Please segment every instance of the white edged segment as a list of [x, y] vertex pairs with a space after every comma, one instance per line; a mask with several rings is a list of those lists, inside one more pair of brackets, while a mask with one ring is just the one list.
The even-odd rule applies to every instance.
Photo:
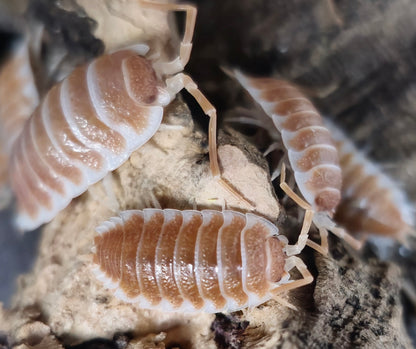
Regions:
[[145, 131], [139, 135], [130, 127], [124, 124], [116, 124], [111, 121], [107, 110], [112, 106], [107, 106], [102, 103], [102, 99], [101, 92], [96, 83], [98, 73], [95, 68], [95, 62], [91, 62], [87, 69], [87, 83], [92, 103], [101, 122], [118, 132], [123, 136], [127, 143], [126, 152], [130, 153], [127, 157], [135, 150], [147, 142], [152, 137], [159, 127], [163, 116], [163, 107], [159, 106], [143, 106], [143, 108], [147, 110], [149, 117], [149, 123]]
[[105, 273], [104, 274], [98, 266], [97, 268], [93, 268], [92, 271], [96, 278], [102, 283], [105, 288], [111, 289], [115, 289], [118, 287], [119, 283], [120, 282], [115, 282], [108, 277]]
[[[149, 51], [150, 49], [148, 45], [144, 43], [140, 43], [136, 44], [128, 45], [122, 48], [124, 50], [128, 50], [133, 51], [139, 55], [141, 56], [145, 56]], [[116, 52], [120, 51], [120, 47], [115, 49], [108, 52], [110, 54], [116, 53]]]
[[[97, 267], [94, 272], [98, 279], [103, 282], [105, 287], [115, 289], [114, 294], [120, 300], [131, 303], [143, 308], [169, 312], [205, 312], [209, 313], [234, 311], [248, 307], [253, 307], [263, 303], [273, 298], [279, 285], [291, 284], [289, 271], [292, 267], [290, 263], [284, 266], [285, 271], [281, 274], [278, 282], [269, 282], [268, 289], [260, 296], [254, 291], [248, 292], [245, 286], [247, 270], [247, 254], [252, 253], [244, 244], [244, 231], [260, 224], [265, 230], [261, 229], [261, 241], [266, 242], [268, 238], [275, 237], [287, 245], [287, 239], [279, 233], [278, 228], [266, 219], [250, 213], [244, 214], [235, 211], [191, 210], [180, 211], [173, 209], [146, 209], [142, 210], [133, 210], [121, 212], [118, 217], [111, 218], [97, 227], [98, 234], [104, 234], [117, 227], [118, 231], [116, 239], [120, 238], [119, 233], [123, 231], [123, 245], [130, 242], [124, 240], [126, 236], [122, 225], [137, 215], [143, 216], [144, 225], [150, 224], [153, 216], [163, 214], [163, 225], [154, 232], [154, 241], [149, 241], [153, 236], [147, 236], [146, 240], [155, 246], [155, 279], [159, 292], [160, 301], [151, 301], [143, 293], [130, 298], [121, 287], [119, 282], [122, 278], [123, 272], [123, 257], [120, 258], [120, 280], [112, 280]], [[173, 273], [172, 286], [175, 290], [176, 297], [180, 296], [176, 307], [168, 299], [174, 295], [163, 294], [166, 285], [162, 286], [161, 282], [171, 279], [172, 273], [165, 279], [161, 274], [165, 271], [162, 267], [157, 265], [158, 261], [165, 263], [160, 257], [158, 253], [167, 247], [161, 243], [172, 242], [167, 238], [169, 233], [163, 229], [179, 215], [181, 216], [181, 226], [175, 225], [175, 231], [179, 235], [170, 237], [179, 241], [183, 238], [187, 239], [186, 234], [190, 233], [196, 239], [193, 253], [194, 264], [187, 267], [194, 271], [195, 280], [196, 286], [198, 295], [203, 301], [194, 303], [191, 296], [187, 294], [188, 288], [181, 289], [178, 279], [184, 281], [182, 260], [179, 254], [183, 252], [178, 243], [172, 246], [173, 258], [170, 271]], [[235, 217], [242, 218], [242, 229], [235, 232], [241, 247], [241, 256], [242, 264], [235, 267], [241, 269], [241, 280], [247, 299], [244, 304], [226, 294], [224, 287], [224, 275], [220, 272], [226, 265], [221, 261], [222, 255], [220, 250], [226, 247], [221, 246], [222, 234], [226, 232], [224, 229], [235, 223]], [[225, 299], [224, 307], [218, 308], [211, 299], [205, 299], [203, 295], [202, 282], [202, 276], [198, 272], [198, 263], [200, 255], [202, 229], [210, 225], [213, 218], [222, 215], [222, 222], [218, 227], [216, 250], [216, 264], [215, 269], [217, 273], [215, 280], [221, 296]], [[135, 255], [136, 273], [139, 289], [143, 288], [146, 281], [138, 275], [141, 269], [138, 265], [141, 246], [143, 239], [138, 240], [137, 251]], [[99, 260], [107, 266], [114, 265], [108, 259], [118, 258], [116, 253], [109, 251], [100, 251]], [[196, 216], [202, 217], [202, 223], [192, 227], [193, 231], [189, 230], [192, 225], [187, 224], [195, 221]], [[265, 248], [267, 262], [272, 260], [269, 249]], [[131, 288], [137, 282], [132, 280], [134, 284], [130, 284]], [[146, 229], [153, 229], [149, 225]], [[91, 252], [97, 253], [96, 249]], [[249, 260], [253, 261], [252, 255]], [[129, 261], [126, 265], [130, 265]]]
[[[378, 194], [383, 194], [383, 199], [390, 202], [397, 210], [400, 214], [403, 221], [412, 229], [415, 225], [415, 211], [414, 206], [408, 199], [404, 191], [393, 179], [386, 175], [380, 166], [370, 161], [362, 151], [358, 150], [351, 140], [349, 140], [341, 130], [328, 120], [325, 120], [328, 128], [330, 129], [337, 146], [341, 158], [348, 155], [349, 162], [343, 167], [343, 174], [346, 178], [353, 179], [348, 181], [348, 186], [343, 186], [343, 197], [350, 199], [354, 199], [354, 205], [367, 211], [369, 217], [388, 225], [390, 222], [383, 222], [385, 218], [377, 205], [373, 205], [371, 201], [373, 196], [378, 196]], [[362, 183], [371, 177], [376, 178], [376, 185], [371, 193], [356, 192]], [[351, 178], [353, 170], [360, 167], [362, 174], [359, 178]]]

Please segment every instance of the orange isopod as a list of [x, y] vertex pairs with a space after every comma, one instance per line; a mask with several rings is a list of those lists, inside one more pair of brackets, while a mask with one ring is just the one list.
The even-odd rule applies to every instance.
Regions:
[[274, 125], [281, 134], [282, 141], [287, 151], [290, 164], [294, 172], [295, 179], [300, 191], [315, 212], [324, 212], [333, 213], [341, 198], [341, 191], [342, 177], [337, 150], [333, 142], [330, 132], [325, 126], [322, 118], [308, 98], [296, 87], [287, 81], [268, 78], [254, 78], [245, 76], [240, 71], [235, 71], [234, 76], [273, 121]]
[[211, 117], [209, 132], [210, 165], [212, 174], [228, 189], [226, 183], [221, 180], [216, 151], [216, 110], [202, 94], [190, 77], [181, 72], [188, 61], [192, 46], [191, 42], [195, 23], [196, 8], [190, 5], [172, 4], [164, 4], [151, 1], [140, 1], [141, 6], [150, 9], [168, 11], [186, 11], [187, 15], [183, 40], [180, 45], [180, 53], [176, 59], [166, 62], [162, 56], [154, 55], [150, 58], [144, 57], [150, 49], [147, 45], [142, 44], [101, 56], [87, 65], [78, 68], [63, 81], [50, 90], [27, 122], [12, 148], [9, 169], [11, 184], [17, 198], [18, 210], [16, 225], [23, 230], [31, 230], [49, 221], [75, 197], [87, 190], [89, 186], [104, 178], [107, 173], [119, 167], [133, 152], [150, 139], [159, 127], [163, 114], [163, 108], [173, 100], [178, 92], [184, 88], [188, 90], [200, 104], [204, 111]]
[[[313, 278], [300, 258], [292, 255], [298, 253], [298, 244], [289, 246], [286, 238], [279, 234], [278, 228], [266, 219], [249, 213], [243, 214], [234, 211], [194, 210], [181, 211], [172, 209], [146, 209], [125, 211], [105, 222], [96, 229], [98, 234], [95, 238], [93, 260], [97, 265], [93, 271], [106, 287], [115, 289], [115, 296], [126, 302], [137, 303], [140, 307], [168, 311], [195, 312], [215, 312], [232, 311], [261, 304], [277, 296], [277, 293], [302, 286], [312, 282]], [[304, 278], [297, 280], [290, 280], [289, 271], [295, 267], [300, 271]]]
[[[333, 223], [332, 217], [341, 199], [342, 176], [337, 149], [332, 138], [331, 133], [325, 125], [322, 117], [307, 97], [295, 86], [287, 81], [270, 78], [254, 78], [246, 76], [238, 71], [234, 71], [233, 75], [272, 120], [286, 149], [290, 165], [293, 170], [296, 183], [305, 200], [299, 197], [285, 182], [285, 170], [282, 166], [280, 187], [306, 211], [302, 233], [308, 231], [312, 222], [319, 228], [322, 241], [321, 247], [310, 240], [305, 241], [308, 245], [325, 254], [327, 253], [327, 230], [342, 238], [352, 246], [358, 250], [362, 244]], [[269, 130], [273, 135], [277, 133]]]
[[340, 162], [343, 175], [342, 199], [333, 218], [351, 233], [358, 234], [364, 237], [368, 235], [378, 235], [393, 238], [404, 243], [409, 233], [414, 233], [414, 209], [407, 199], [405, 194], [391, 178], [384, 174], [380, 168], [373, 163], [361, 152], [355, 146], [337, 127], [332, 124], [328, 123], [340, 156]]
[[39, 98], [30, 60], [30, 54], [27, 40], [22, 40], [15, 44], [10, 56], [1, 68], [0, 75], [0, 178], [0, 206], [1, 208], [7, 205], [11, 196], [8, 178], [8, 169], [10, 153], [12, 147], [16, 139], [22, 130], [25, 123], [39, 103]]

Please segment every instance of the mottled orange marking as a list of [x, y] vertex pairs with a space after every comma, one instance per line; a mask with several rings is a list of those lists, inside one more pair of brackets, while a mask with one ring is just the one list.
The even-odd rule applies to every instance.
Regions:
[[86, 67], [80, 67], [69, 75], [66, 82], [68, 87], [67, 92], [64, 96], [68, 101], [71, 106], [74, 120], [80, 133], [93, 142], [99, 143], [105, 148], [110, 149], [113, 153], [118, 154], [122, 153], [126, 147], [126, 143], [123, 137], [117, 132], [107, 126], [101, 121], [100, 121], [92, 104], [87, 85], [86, 76]]
[[100, 269], [105, 273], [108, 278], [114, 282], [118, 282], [120, 278], [121, 274], [120, 266], [121, 246], [123, 238], [123, 228], [119, 226], [115, 227], [115, 228], [95, 237], [94, 242], [96, 251], [93, 257], [94, 262], [100, 265]]
[[[22, 179], [21, 175], [23, 175], [21, 171], [15, 169], [20, 167], [18, 163], [15, 163], [19, 160], [14, 155], [10, 167], [10, 173], [15, 173], [14, 175], [9, 177], [13, 191], [15, 192], [17, 199], [19, 211], [25, 212], [28, 215], [33, 218], [36, 217], [38, 210], [37, 206], [32, 201], [30, 192], [28, 190], [25, 183]], [[15, 148], [14, 152], [17, 150]]]
[[134, 129], [138, 135], [142, 134], [147, 129], [149, 122], [150, 110], [130, 98], [127, 92], [121, 66], [123, 59], [133, 55], [128, 51], [121, 51], [111, 55], [105, 55], [98, 58], [93, 63], [96, 73], [94, 82], [100, 91], [101, 104], [106, 112], [106, 117], [116, 124], [124, 124]]
[[267, 239], [266, 245], [269, 252], [269, 257], [267, 269], [267, 277], [269, 281], [275, 283], [281, 280], [284, 273], [284, 269], [286, 257], [286, 255], [283, 250], [284, 244], [277, 238], [272, 236]]
[[315, 168], [311, 171], [311, 178], [307, 181], [306, 185], [312, 192], [316, 192], [320, 190], [328, 187], [333, 188], [340, 188], [342, 183], [342, 179], [341, 172], [338, 168], [331, 166], [323, 166]]
[[21, 171], [23, 171], [22, 175], [25, 180], [25, 183], [32, 194], [37, 201], [43, 206], [51, 210], [52, 203], [51, 198], [49, 194], [41, 185], [38, 179], [34, 177], [32, 173], [23, 170], [27, 167], [27, 163], [24, 157], [24, 153], [26, 149], [25, 145], [26, 139], [22, 134], [22, 141], [15, 145], [17, 150], [14, 154], [19, 165]]
[[273, 87], [261, 91], [260, 98], [261, 99], [268, 102], [275, 102], [280, 100], [284, 100], [292, 98], [303, 98], [304, 96], [299, 90], [292, 86], [288, 85], [283, 85], [279, 87]]
[[272, 78], [266, 78], [262, 77], [260, 78], [250, 78], [249, 80], [249, 84], [254, 88], [260, 90], [272, 89], [276, 88], [280, 88], [295, 87], [292, 84], [284, 80], [280, 80]]
[[356, 184], [357, 178], [364, 178], [365, 176], [365, 172], [363, 167], [361, 166], [352, 164], [352, 165], [347, 168], [341, 167], [344, 169], [342, 174], [343, 178], [343, 188], [354, 188], [355, 184]]
[[[12, 53], [12, 54], [2, 66], [0, 73], [0, 121], [1, 125], [0, 129], [1, 137], [0, 141], [2, 149], [9, 149], [16, 138], [22, 130], [26, 121], [30, 116], [38, 102], [37, 95], [29, 96], [24, 95], [23, 91], [29, 87], [35, 88], [32, 76], [28, 50], [25, 46], [27, 43], [21, 43], [19, 48]], [[28, 73], [24, 75], [21, 74], [23, 66]]]
[[301, 172], [306, 172], [312, 169], [313, 167], [324, 164], [331, 164], [338, 165], [338, 153], [336, 148], [319, 147], [311, 147], [304, 150], [301, 158], [296, 162], [297, 166], [297, 170]]
[[209, 224], [200, 227], [199, 233], [199, 244], [196, 248], [199, 252], [199, 258], [197, 261], [199, 270], [201, 293], [202, 297], [213, 302], [213, 303], [217, 309], [222, 309], [226, 304], [226, 299], [222, 296], [218, 279], [217, 243], [218, 232], [224, 222], [223, 216], [220, 211], [212, 216]]
[[156, 100], [158, 92], [157, 86], [158, 82], [155, 72], [150, 62], [146, 59], [138, 55], [133, 55], [123, 60], [123, 67], [124, 77], [129, 90], [130, 96], [134, 98], [139, 104], [152, 104]]
[[246, 287], [248, 291], [258, 295], [260, 297], [264, 297], [268, 291], [270, 285], [266, 277], [267, 263], [267, 257], [266, 244], [269, 232], [267, 228], [262, 223], [255, 223], [252, 227], [247, 229], [243, 232], [244, 236], [243, 240], [244, 248], [246, 252]]
[[144, 220], [142, 214], [133, 214], [129, 219], [124, 222], [124, 231], [121, 258], [121, 270], [122, 270], [120, 283], [120, 287], [126, 295], [128, 297], [132, 299], [140, 295], [140, 288], [137, 276], [136, 265], [136, 259], [139, 243], [143, 232]]
[[307, 148], [312, 145], [321, 144], [327, 144], [332, 145], [332, 139], [330, 134], [328, 130], [324, 128], [306, 128], [298, 131], [289, 142], [289, 148], [297, 151], [301, 151]]
[[80, 142], [74, 134], [63, 113], [60, 100], [61, 83], [60, 85], [55, 86], [49, 91], [46, 99], [45, 100], [49, 109], [49, 120], [56, 140], [60, 146], [63, 152], [65, 152], [72, 161], [77, 161], [94, 170], [98, 170], [102, 168], [104, 164], [104, 160], [98, 152], [92, 149], [90, 149]]
[[174, 252], [177, 239], [183, 221], [181, 212], [177, 212], [174, 217], [175, 218], [164, 224], [158, 244], [156, 254], [156, 277], [162, 297], [167, 299], [175, 309], [183, 303], [183, 299], [180, 293], [174, 277]]
[[289, 118], [288, 116], [285, 120], [281, 125], [282, 129], [292, 132], [294, 132], [305, 127], [317, 125], [322, 125], [322, 119], [320, 115], [313, 111], [312, 112], [306, 111], [302, 111], [291, 114]]
[[335, 190], [323, 190], [318, 193], [315, 198], [315, 203], [319, 212], [322, 211], [332, 212], [337, 206], [339, 203], [341, 199], [341, 194], [339, 190], [333, 191]]
[[22, 133], [22, 137], [26, 139], [26, 146], [25, 146], [27, 157], [34, 171], [43, 182], [48, 187], [62, 195], [64, 195], [64, 187], [62, 181], [51, 173], [49, 166], [41, 159], [38, 153], [35, 148], [34, 140], [30, 131], [30, 124], [28, 123]]
[[145, 221], [142, 235], [137, 252], [136, 268], [143, 296], [147, 298], [152, 305], [157, 305], [161, 300], [160, 292], [157, 284], [155, 272], [155, 257], [157, 244], [162, 228], [164, 221], [164, 216], [163, 212], [155, 212], [148, 221]]
[[353, 199], [343, 199], [337, 208], [334, 219], [348, 229], [349, 232], [356, 234], [375, 234], [390, 237], [397, 237], [397, 234], [408, 229], [408, 225], [404, 222], [403, 222], [400, 214], [395, 207], [389, 206], [384, 208], [382, 212], [385, 214], [382, 222], [378, 217], [376, 218], [372, 217], [367, 209], [359, 209]]
[[195, 246], [198, 230], [202, 223], [202, 218], [200, 214], [194, 214], [186, 223], [184, 222], [180, 231], [176, 245], [174, 258], [175, 268], [175, 275], [177, 284], [181, 291], [181, 294], [192, 303], [196, 310], [203, 307], [204, 302], [199, 294], [196, 282], [194, 270], [195, 256]]
[[45, 129], [41, 116], [40, 109], [42, 107], [42, 103], [35, 111], [28, 123], [31, 123], [33, 128], [33, 133], [36, 137], [34, 140], [38, 147], [39, 152], [43, 155], [45, 160], [49, 163], [56, 173], [66, 178], [76, 185], [81, 184], [83, 176], [80, 170], [63, 157], [61, 153], [53, 146], [51, 141]]
[[[245, 217], [239, 216], [233, 216], [231, 223], [224, 227], [220, 233], [221, 243], [221, 263], [219, 272], [221, 272], [223, 277], [223, 284], [225, 296], [232, 298], [241, 306], [248, 302], [248, 295], [243, 291], [242, 276], [241, 240], [241, 233], [246, 223]], [[249, 250], [248, 253], [252, 253]]]
[[275, 115], [276, 114], [280, 116], [286, 116], [290, 115], [294, 113], [308, 111], [313, 111], [317, 112], [315, 108], [311, 102], [308, 99], [304, 98], [297, 98], [295, 99], [290, 99], [283, 101], [277, 101], [273, 111]]

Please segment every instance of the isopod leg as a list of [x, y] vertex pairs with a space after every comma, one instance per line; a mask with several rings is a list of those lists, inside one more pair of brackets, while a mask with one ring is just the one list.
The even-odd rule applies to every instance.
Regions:
[[308, 235], [310, 227], [312, 223], [312, 219], [314, 214], [312, 210], [306, 210], [301, 231], [299, 235], [297, 243], [294, 245], [287, 245], [285, 251], [288, 256], [292, 256], [300, 253], [303, 249], [309, 240], [308, 239]]
[[277, 295], [273, 295], [272, 299], [273, 299], [280, 304], [291, 309], [292, 309], [296, 311], [298, 310], [296, 306], [287, 301], [283, 298]]
[[351, 235], [347, 233], [344, 229], [337, 227], [332, 227], [330, 230], [333, 234], [347, 242], [350, 246], [357, 250], [361, 249], [364, 243], [364, 241], [362, 241], [358, 240]]
[[280, 285], [273, 289], [271, 292], [276, 294], [294, 289], [307, 285], [313, 281], [313, 277], [302, 260], [295, 256], [291, 256], [286, 260], [285, 269], [288, 272], [295, 267], [298, 269], [302, 276], [302, 279], [297, 280], [290, 282], [286, 284]]
[[[308, 220], [310, 219], [309, 228], [315, 214], [310, 205], [295, 193], [289, 186], [285, 181], [285, 165], [283, 162], [281, 171], [280, 182], [280, 188], [294, 201], [301, 207], [306, 210], [304, 221], [301, 233], [299, 237], [298, 243], [294, 246], [298, 245], [300, 241], [305, 241], [306, 244], [320, 253], [327, 256], [328, 250], [327, 229], [331, 231], [335, 235], [344, 240], [355, 249], [359, 250], [362, 246], [362, 242], [357, 240], [349, 234], [343, 229], [336, 226], [334, 222], [331, 220], [325, 224], [317, 224], [316, 219], [314, 222], [315, 226], [319, 229], [321, 238], [321, 245], [319, 245], [314, 242], [310, 240], [303, 240], [306, 238], [301, 236], [303, 232], [305, 234], [304, 228], [306, 224], [305, 221], [308, 215]], [[309, 210], [311, 212], [309, 215], [307, 214]], [[290, 253], [292, 255], [298, 253]], [[287, 246], [291, 248], [293, 246]]]
[[181, 69], [179, 67], [177, 71], [183, 70], [184, 66], [188, 63], [192, 49], [192, 40], [195, 26], [197, 11], [196, 7], [192, 5], [184, 4], [160, 3], [152, 1], [140, 0], [140, 4], [144, 7], [164, 11], [186, 11], [186, 20], [184, 34], [182, 41], [180, 45], [180, 51], [179, 58]]
[[280, 187], [285, 193], [288, 196], [294, 201], [301, 207], [306, 210], [312, 210], [311, 206], [294, 192], [289, 186], [286, 182], [286, 168], [284, 163], [282, 163], [282, 166], [280, 176]]
[[323, 255], [325, 255], [325, 257], [328, 253], [328, 232], [325, 228], [321, 228], [320, 226], [319, 230], [321, 239], [321, 245], [320, 245], [309, 239], [308, 239], [305, 244], [314, 249]]
[[217, 148], [216, 138], [217, 118], [216, 109], [208, 100], [198, 88], [192, 78], [182, 73], [178, 73], [173, 77], [165, 81], [169, 90], [173, 91], [175, 90], [179, 91], [181, 87], [186, 89], [196, 100], [206, 115], [210, 116], [208, 136], [209, 148], [210, 167], [213, 177], [231, 194], [238, 199], [243, 201], [250, 206], [252, 205], [239, 191], [234, 188], [222, 178], [219, 166]]
[[311, 208], [311, 206], [296, 194], [288, 185], [285, 181], [286, 177], [285, 165], [283, 162], [282, 164], [280, 176], [280, 186], [283, 191], [293, 200], [301, 207], [306, 210], [303, 223], [301, 232], [299, 236], [298, 241], [295, 245], [286, 247], [286, 253], [289, 255], [295, 255], [300, 253], [305, 246], [305, 244], [314, 249], [323, 255], [327, 255], [328, 251], [327, 233], [326, 229], [325, 231], [320, 228], [321, 240], [321, 246], [312, 241], [308, 239], [309, 230], [313, 220], [314, 212]]

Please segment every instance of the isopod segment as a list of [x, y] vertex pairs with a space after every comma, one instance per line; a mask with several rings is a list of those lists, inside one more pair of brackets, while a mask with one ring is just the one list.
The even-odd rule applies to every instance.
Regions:
[[[234, 71], [233, 75], [272, 120], [287, 151], [287, 155], [298, 187], [305, 200], [299, 197], [285, 182], [285, 170], [282, 166], [280, 186], [285, 193], [306, 210], [301, 235], [305, 236], [313, 222], [319, 229], [321, 237], [321, 246], [305, 238], [304, 243], [324, 254], [328, 252], [327, 237], [327, 229], [342, 238], [353, 247], [357, 249], [361, 248], [362, 244], [342, 229], [336, 226], [331, 218], [341, 198], [342, 175], [337, 151], [330, 132], [324, 124], [323, 119], [308, 98], [295, 86], [287, 81], [268, 78], [254, 78], [246, 76], [238, 71]], [[298, 246], [301, 250], [304, 246]]]
[[414, 225], [413, 208], [408, 201], [404, 193], [393, 180], [383, 173], [381, 169], [373, 163], [361, 152], [354, 145], [336, 126], [327, 122], [332, 134], [340, 156], [340, 160], [343, 176], [342, 199], [333, 219], [352, 233], [364, 236], [371, 234], [393, 238], [405, 243], [408, 234], [414, 231]]
[[221, 178], [216, 151], [216, 111], [189, 76], [181, 73], [189, 58], [192, 46], [191, 42], [195, 25], [196, 7], [189, 5], [155, 3], [151, 1], [140, 1], [141, 5], [147, 8], [166, 11], [186, 11], [186, 19], [184, 37], [181, 43], [179, 56], [171, 62], [151, 61], [141, 55], [148, 51], [147, 45], [136, 45], [129, 48], [101, 56], [87, 65], [77, 68], [63, 81], [51, 89], [29, 119], [25, 122], [23, 130], [12, 147], [9, 174], [11, 185], [17, 197], [18, 215], [16, 223], [21, 230], [31, 230], [49, 221], [75, 197], [87, 190], [89, 186], [104, 178], [107, 173], [119, 167], [137, 149], [149, 140], [158, 129], [162, 119], [163, 107], [170, 103], [180, 90], [187, 89], [210, 118], [209, 134], [210, 168], [213, 175], [223, 187], [241, 199], [241, 195]]
[[[312, 281], [312, 277], [301, 260], [295, 256], [287, 257], [287, 239], [279, 234], [278, 228], [264, 218], [248, 213], [244, 215], [235, 211], [191, 210], [182, 211], [170, 209], [145, 209], [120, 212], [119, 216], [106, 221], [97, 228], [98, 235], [94, 239], [93, 260], [97, 265], [94, 271], [98, 278], [107, 287], [115, 289], [115, 296], [127, 302], [137, 303], [140, 307], [168, 311], [195, 312], [209, 312], [232, 311], [261, 304], [271, 299], [279, 292], [306, 285]], [[292, 281], [288, 272], [295, 267], [300, 269], [303, 279]]]
[[235, 77], [272, 120], [276, 128], [280, 132], [283, 143], [287, 151], [290, 164], [294, 172], [295, 179], [300, 191], [315, 212], [324, 212], [333, 213], [341, 197], [341, 171], [336, 147], [333, 143], [330, 132], [325, 126], [321, 116], [310, 101], [302, 94], [298, 88], [286, 81], [267, 78], [252, 78], [244, 75], [238, 71], [234, 71]]
[[[18, 226], [23, 230], [31, 229], [51, 219], [75, 197], [81, 194], [91, 185], [122, 164], [132, 152], [146, 142], [158, 130], [163, 114], [163, 106], [171, 100], [159, 88], [155, 72], [148, 61], [133, 51], [120, 51], [113, 54], [102, 56], [85, 67], [78, 68], [61, 83], [52, 88], [24, 126], [23, 130], [13, 146], [10, 162], [10, 173], [11, 183], [17, 197], [19, 207]], [[127, 82], [135, 78], [136, 84], [133, 89]], [[137, 94], [138, 89], [147, 92]]]
[[26, 122], [39, 102], [39, 98], [32, 69], [28, 44], [27, 40], [22, 40], [16, 44], [10, 56], [0, 70], [0, 208], [7, 206], [11, 198], [11, 194], [8, 169], [11, 149], [16, 139], [21, 132]]
[[3, 65], [0, 71], [0, 143], [2, 151], [8, 154], [15, 140], [22, 130], [25, 122], [28, 119], [39, 102], [39, 98], [32, 69], [28, 44], [27, 40], [22, 40], [16, 44], [9, 58]]

